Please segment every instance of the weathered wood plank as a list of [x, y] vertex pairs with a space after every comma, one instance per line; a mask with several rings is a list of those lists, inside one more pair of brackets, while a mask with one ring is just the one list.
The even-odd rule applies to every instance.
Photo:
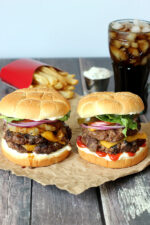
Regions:
[[[132, 225], [141, 224], [148, 225], [150, 220], [150, 203], [149, 205], [150, 199], [150, 179], [149, 177], [150, 169], [148, 168], [143, 171], [137, 174], [131, 175], [113, 182], [109, 182], [105, 184], [100, 187], [100, 196], [101, 196], [104, 215], [106, 225]], [[88, 69], [92, 66], [99, 66], [103, 67], [110, 68], [110, 63], [109, 59], [81, 59], [80, 62], [81, 70], [83, 71]], [[108, 90], [113, 90], [113, 81], [112, 78], [109, 85]], [[143, 122], [147, 122], [146, 117], [142, 114], [141, 119]], [[149, 110], [147, 114], [150, 118]]]
[[[31, 224], [34, 225], [38, 224], [45, 225], [53, 224], [54, 225], [72, 225], [70, 224], [76, 225], [80, 225], [84, 224], [89, 225], [93, 224], [98, 225], [102, 224], [97, 196], [96, 188], [93, 188], [78, 196], [71, 195], [65, 191], [59, 190], [54, 186], [43, 187], [43, 186], [33, 181], [32, 196], [32, 211]], [[75, 73], [80, 81], [80, 74], [79, 63], [77, 59], [41, 59], [41, 61], [45, 62], [51, 65], [58, 67], [71, 73]], [[81, 81], [76, 88], [77, 93], [81, 94], [82, 92], [81, 85]]]
[[38, 220], [38, 224], [45, 225], [53, 224], [54, 225], [72, 225], [70, 224], [77, 225], [92, 225], [90, 224], [98, 225], [102, 224], [99, 211], [97, 197], [95, 189], [91, 189], [78, 196], [75, 196], [64, 191], [59, 190], [54, 186], [50, 186], [44, 187], [37, 183], [33, 182], [32, 207], [32, 225], [36, 225]]
[[0, 224], [3, 225], [9, 225], [7, 224], [16, 225], [29, 225], [30, 223], [30, 200], [31, 186], [31, 182], [28, 178], [17, 177], [6, 172], [0, 170], [0, 186], [1, 190], [0, 199]]
[[148, 168], [143, 171], [137, 174], [132, 175], [124, 178], [118, 179], [119, 180], [113, 182], [109, 182], [106, 184], [102, 185], [100, 189], [104, 213], [105, 217], [106, 225], [137, 225], [135, 224], [149, 225], [150, 223], [150, 203], [149, 205], [150, 199], [150, 179], [149, 177], [150, 169]]
[[[7, 224], [16, 225], [26, 225], [30, 224], [30, 206], [31, 186], [31, 182], [28, 178], [18, 177], [9, 173], [8, 171], [4, 171], [0, 170], [0, 191], [1, 189], [0, 196], [0, 224], [3, 225], [9, 225]], [[8, 87], [3, 83], [0, 80], [0, 98], [13, 91], [13, 89]], [[0, 68], [8, 63], [13, 60], [8, 60], [2, 59], [4, 60], [0, 60]]]

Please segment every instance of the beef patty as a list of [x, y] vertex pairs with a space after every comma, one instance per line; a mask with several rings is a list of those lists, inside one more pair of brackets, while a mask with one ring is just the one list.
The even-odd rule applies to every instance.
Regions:
[[68, 144], [70, 140], [72, 135], [71, 133], [71, 129], [63, 123], [62, 122], [63, 126], [59, 126], [59, 130], [56, 131], [62, 131], [64, 135], [62, 139], [60, 140], [64, 142], [64, 144], [61, 144], [57, 142], [53, 142], [49, 141], [40, 135], [36, 135], [34, 136], [29, 134], [25, 134], [11, 131], [7, 129], [5, 130], [4, 139], [6, 140], [9, 147], [15, 149], [19, 152], [24, 153], [28, 152], [23, 146], [23, 145], [28, 144], [32, 145], [36, 145], [35, 150], [34, 148], [33, 152], [41, 154], [48, 154], [57, 150], [63, 147]]
[[[90, 129], [84, 128], [82, 130], [83, 136], [89, 136], [94, 138], [98, 140], [104, 140], [110, 142], [116, 142], [121, 140], [125, 137], [123, 133], [122, 132], [123, 128], [118, 129], [102, 130], [97, 130], [91, 131]], [[132, 136], [136, 134], [137, 134], [141, 127], [140, 123], [138, 121], [138, 130], [134, 129], [136, 130], [128, 129], [127, 134], [127, 136]]]
[[123, 152], [131, 152], [135, 153], [138, 149], [139, 147], [145, 143], [145, 139], [138, 139], [132, 142], [129, 142], [125, 141], [125, 140], [120, 143], [117, 144], [110, 148], [107, 148], [101, 145], [100, 144], [99, 140], [96, 139], [91, 137], [92, 136], [82, 136], [81, 140], [90, 150], [94, 152], [99, 151], [105, 152], [111, 154], [115, 154]]
[[[81, 139], [84, 144], [92, 151], [96, 152], [97, 151], [101, 151], [112, 154], [116, 154], [122, 152], [136, 152], [141, 145], [145, 143], [145, 139], [138, 139], [132, 142], [128, 142], [122, 139], [126, 137], [124, 135], [122, 132], [123, 129], [113, 129], [102, 131], [104, 130], [97, 130], [91, 131], [90, 129], [84, 128], [83, 129], [82, 137]], [[107, 148], [101, 145], [100, 142], [100, 141], [104, 140], [110, 142], [117, 142], [123, 140], [122, 142], [117, 144], [110, 148]], [[127, 136], [132, 136], [137, 134], [141, 127], [140, 123], [137, 119], [138, 128], [139, 129], [135, 130], [128, 129], [127, 134]]]
[[[38, 144], [33, 151], [34, 152], [38, 154], [49, 154], [58, 150], [59, 149], [60, 149], [65, 146], [57, 142], [55, 142], [45, 141], [45, 142]], [[9, 147], [14, 149], [21, 153], [29, 153], [23, 146], [12, 142], [7, 142], [7, 143]]]

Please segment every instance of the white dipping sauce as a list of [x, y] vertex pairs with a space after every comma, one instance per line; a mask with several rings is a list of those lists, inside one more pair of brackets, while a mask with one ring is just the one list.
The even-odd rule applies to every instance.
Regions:
[[96, 80], [110, 78], [112, 76], [112, 72], [109, 70], [105, 68], [95, 67], [91, 67], [88, 71], [84, 71], [83, 76], [84, 74], [84, 78], [85, 77], [92, 80]]

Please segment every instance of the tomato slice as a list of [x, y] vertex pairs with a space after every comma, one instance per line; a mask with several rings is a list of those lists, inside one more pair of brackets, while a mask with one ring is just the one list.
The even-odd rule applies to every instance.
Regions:
[[107, 153], [100, 151], [96, 151], [96, 154], [101, 157], [105, 157], [107, 154]]
[[77, 145], [81, 148], [85, 148], [88, 147], [84, 144], [83, 143], [81, 140], [81, 136], [78, 136], [77, 139]]
[[145, 147], [146, 145], [146, 141], [144, 144], [139, 147]]
[[111, 160], [113, 161], [117, 161], [122, 153], [117, 153], [119, 154], [108, 154]]
[[109, 125], [113, 125], [113, 123], [104, 121], [98, 121], [90, 123], [90, 125], [97, 126], [105, 125], [105, 126]]
[[20, 123], [33, 122], [35, 122], [35, 121], [27, 119], [23, 119], [25, 120], [15, 121], [15, 120], [11, 122]]
[[127, 152], [130, 157], [131, 155], [131, 157], [135, 155], [135, 153], [131, 152]]

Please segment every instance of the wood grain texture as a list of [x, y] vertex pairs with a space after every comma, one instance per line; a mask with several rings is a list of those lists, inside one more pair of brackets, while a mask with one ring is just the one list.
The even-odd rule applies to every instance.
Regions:
[[57, 225], [72, 225], [70, 224], [77, 225], [92, 225], [90, 224], [98, 225], [102, 225], [99, 209], [95, 188], [87, 191], [77, 196], [69, 194], [65, 191], [58, 190], [55, 186], [50, 186], [44, 187], [37, 183], [33, 182], [32, 207], [32, 217], [31, 224], [36, 225], [38, 220], [38, 224], [43, 225], [50, 225], [48, 224]]
[[106, 184], [102, 185], [100, 189], [104, 213], [105, 217], [106, 225], [139, 225], [149, 225], [150, 223], [150, 203], [149, 205], [150, 199], [150, 178], [149, 173], [150, 175], [150, 169], [148, 168], [143, 171], [137, 174], [132, 175], [124, 178], [118, 179], [119, 180], [113, 182], [109, 182]]
[[10, 174], [4, 171], [0, 171], [0, 186], [1, 190], [0, 199], [0, 224], [3, 225], [10, 225], [8, 224], [15, 225], [29, 225], [30, 223], [30, 200], [31, 186], [31, 182], [28, 178], [18, 177], [14, 176], [16, 175], [8, 175]]

